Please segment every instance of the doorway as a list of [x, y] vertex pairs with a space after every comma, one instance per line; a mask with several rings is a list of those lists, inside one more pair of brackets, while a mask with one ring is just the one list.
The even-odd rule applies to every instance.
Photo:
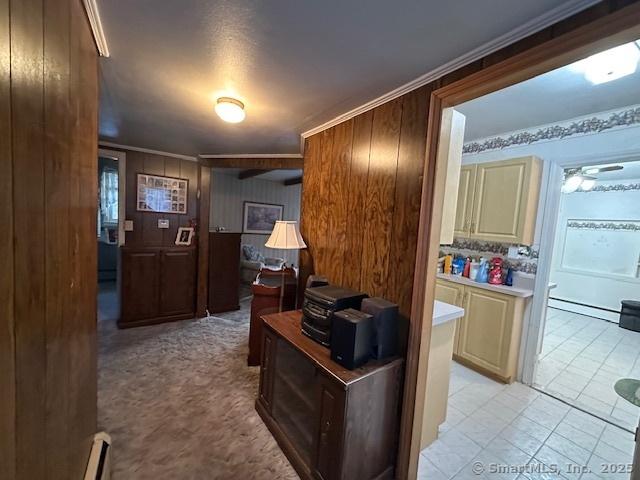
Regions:
[[97, 318], [99, 323], [104, 322], [115, 324], [120, 316], [120, 254], [119, 249], [124, 243], [125, 190], [124, 183], [126, 168], [126, 153], [113, 150], [99, 149], [98, 158], [98, 191], [97, 228], [97, 272], [98, 284], [97, 307]]

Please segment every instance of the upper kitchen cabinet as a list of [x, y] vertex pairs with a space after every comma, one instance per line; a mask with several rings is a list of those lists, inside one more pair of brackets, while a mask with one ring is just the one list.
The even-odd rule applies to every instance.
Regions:
[[468, 165], [462, 167], [460, 171], [460, 178], [457, 197], [457, 207], [455, 215], [454, 236], [461, 237], [468, 237], [472, 218], [474, 193], [475, 187], [476, 165]]
[[541, 176], [541, 162], [538, 158], [530, 156], [507, 160], [469, 165], [462, 167], [458, 192], [458, 207], [455, 217], [455, 236], [490, 241], [527, 245], [533, 245]]

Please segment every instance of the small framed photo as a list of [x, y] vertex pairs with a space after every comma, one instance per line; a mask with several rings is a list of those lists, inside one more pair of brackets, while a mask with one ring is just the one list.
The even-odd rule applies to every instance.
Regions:
[[195, 232], [193, 227], [179, 227], [176, 236], [175, 245], [184, 246], [190, 246]]

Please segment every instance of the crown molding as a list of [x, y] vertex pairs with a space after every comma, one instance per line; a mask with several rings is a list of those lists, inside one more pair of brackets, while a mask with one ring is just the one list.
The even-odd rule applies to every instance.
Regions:
[[83, 0], [84, 7], [88, 18], [95, 42], [99, 55], [103, 57], [108, 58], [110, 55], [99, 12], [96, 0]]
[[436, 80], [462, 67], [514, 43], [526, 37], [577, 13], [599, 2], [599, 0], [571, 0], [541, 15], [497, 38], [484, 44], [473, 50], [397, 88], [309, 130], [301, 134], [302, 140], [357, 116], [423, 86]]
[[99, 141], [99, 146], [104, 147], [110, 148], [114, 148], [145, 153], [170, 157], [185, 160], [198, 162], [198, 158], [196, 157], [173, 153], [160, 151], [132, 146], [113, 143], [111, 142]]
[[236, 159], [244, 158], [249, 159], [274, 158], [295, 159], [303, 158], [303, 154], [225, 154], [202, 154], [197, 157], [204, 159], [221, 159], [225, 158]]

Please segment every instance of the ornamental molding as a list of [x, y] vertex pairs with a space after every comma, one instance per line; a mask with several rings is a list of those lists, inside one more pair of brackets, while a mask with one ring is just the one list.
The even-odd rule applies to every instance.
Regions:
[[577, 229], [600, 230], [623, 231], [640, 231], [640, 222], [620, 222], [598, 221], [579, 221], [571, 220], [567, 222], [567, 227]]
[[597, 115], [592, 117], [544, 126], [537, 129], [523, 130], [503, 136], [493, 137], [478, 141], [469, 142], [463, 145], [463, 154], [475, 154], [491, 150], [499, 150], [515, 146], [528, 145], [536, 142], [567, 138], [572, 136], [598, 133], [618, 127], [628, 127], [640, 124], [640, 105], [632, 108], [623, 109]]
[[581, 190], [577, 190], [571, 193], [579, 193], [602, 192], [612, 192], [629, 191], [640, 190], [640, 183], [636, 183], [632, 184], [612, 184], [596, 185], [590, 190], [585, 191]]

